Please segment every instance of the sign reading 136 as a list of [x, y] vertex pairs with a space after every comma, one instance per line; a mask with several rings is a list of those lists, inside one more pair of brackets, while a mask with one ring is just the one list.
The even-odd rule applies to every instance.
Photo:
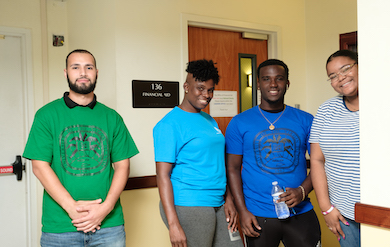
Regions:
[[163, 88], [162, 84], [158, 83], [152, 83], [151, 85], [151, 89], [154, 90], [162, 90]]

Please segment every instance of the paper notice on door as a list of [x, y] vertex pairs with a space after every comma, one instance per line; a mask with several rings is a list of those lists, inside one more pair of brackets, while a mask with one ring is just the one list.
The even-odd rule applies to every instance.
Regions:
[[233, 117], [238, 114], [237, 113], [237, 91], [219, 91], [215, 90], [213, 98], [210, 103], [210, 115], [213, 117]]

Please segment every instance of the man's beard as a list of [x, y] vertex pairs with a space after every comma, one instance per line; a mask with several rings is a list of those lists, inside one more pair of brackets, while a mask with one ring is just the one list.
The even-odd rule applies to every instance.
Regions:
[[81, 94], [88, 94], [94, 91], [94, 90], [96, 86], [97, 80], [97, 76], [95, 77], [95, 81], [94, 83], [90, 80], [91, 83], [88, 85], [87, 86], [83, 84], [82, 86], [77, 85], [76, 81], [73, 83], [70, 81], [68, 76], [67, 75], [67, 79], [70, 90], [71, 90], [76, 93]]

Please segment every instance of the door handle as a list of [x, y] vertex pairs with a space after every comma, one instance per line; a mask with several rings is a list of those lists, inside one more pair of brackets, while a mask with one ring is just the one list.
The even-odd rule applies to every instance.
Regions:
[[17, 177], [17, 179], [19, 182], [22, 178], [22, 171], [25, 170], [25, 165], [22, 164], [21, 156], [19, 155], [17, 155], [14, 163], [8, 166], [0, 166], [0, 174], [10, 173], [14, 173]]

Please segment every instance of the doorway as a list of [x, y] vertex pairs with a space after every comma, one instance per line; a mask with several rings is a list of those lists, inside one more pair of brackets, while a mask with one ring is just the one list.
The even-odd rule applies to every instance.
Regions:
[[240, 91], [239, 95], [240, 101], [240, 112], [247, 110], [258, 104], [257, 96], [258, 92], [257, 87], [257, 77], [256, 73], [257, 57], [255, 54], [239, 54], [239, 67], [240, 75], [239, 79], [240, 87]]
[[[0, 166], [4, 166], [9, 165], [15, 161], [16, 155], [22, 155], [27, 138], [28, 130], [31, 123], [33, 109], [31, 59], [31, 39], [30, 31], [25, 29], [0, 27], [0, 32], [1, 36], [0, 43], [0, 73], [1, 77], [0, 90], [1, 100], [0, 114], [2, 118], [0, 132]], [[0, 217], [2, 224], [0, 224], [0, 235], [2, 246], [35, 246], [37, 238], [37, 220], [36, 191], [36, 181], [32, 176], [31, 166], [27, 165], [26, 172], [22, 171], [22, 178], [19, 182], [14, 174], [4, 174], [0, 175], [0, 196], [1, 200], [0, 207]]]
[[[220, 81], [214, 90], [229, 91], [237, 92], [237, 106], [241, 105], [239, 93], [240, 93], [240, 58], [239, 54], [251, 54], [256, 56], [256, 60], [255, 69], [262, 62], [268, 58], [268, 47], [267, 40], [260, 40], [243, 38], [241, 32], [218, 30], [213, 29], [189, 26], [188, 29], [188, 47], [189, 61], [201, 59], [213, 60], [216, 64], [220, 75]], [[221, 131], [225, 133], [226, 128], [232, 117], [215, 117]], [[210, 113], [209, 105], [204, 111]], [[238, 108], [236, 115], [240, 112], [240, 107], [236, 107]], [[254, 81], [256, 77], [251, 76]]]

